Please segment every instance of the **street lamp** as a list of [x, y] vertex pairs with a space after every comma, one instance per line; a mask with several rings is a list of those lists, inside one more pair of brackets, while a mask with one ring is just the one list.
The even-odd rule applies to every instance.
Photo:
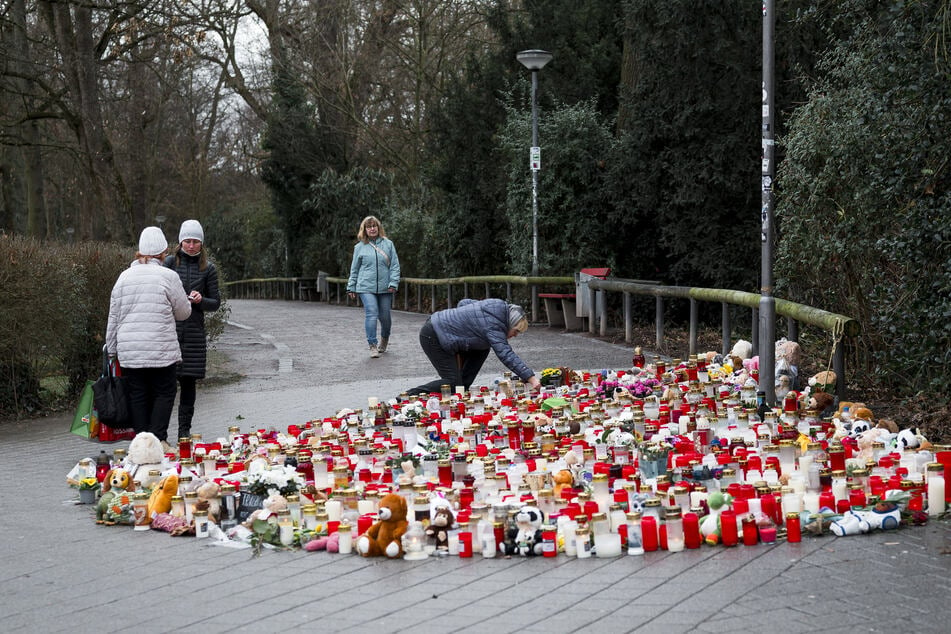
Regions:
[[[532, 145], [530, 149], [530, 166], [532, 174], [532, 268], [531, 273], [534, 278], [538, 275], [538, 172], [540, 168], [540, 148], [538, 144], [538, 125], [537, 102], [538, 71], [542, 69], [553, 57], [551, 53], [543, 50], [534, 49], [517, 52], [517, 60], [532, 73], [532, 88], [531, 92], [532, 112]], [[533, 321], [537, 320], [537, 293], [532, 292], [532, 317]]]

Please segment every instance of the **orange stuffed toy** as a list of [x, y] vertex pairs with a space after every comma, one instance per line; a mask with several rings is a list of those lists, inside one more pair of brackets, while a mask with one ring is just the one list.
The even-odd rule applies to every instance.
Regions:
[[179, 477], [175, 474], [170, 474], [164, 478], [154, 486], [150, 495], [147, 508], [147, 517], [153, 518], [160, 513], [168, 513], [171, 509], [172, 497], [178, 493]]
[[363, 557], [380, 556], [386, 556], [394, 559], [403, 555], [402, 538], [408, 527], [407, 514], [408, 510], [406, 500], [400, 495], [391, 493], [384, 496], [380, 501], [377, 521], [362, 535], [357, 540], [356, 549]]

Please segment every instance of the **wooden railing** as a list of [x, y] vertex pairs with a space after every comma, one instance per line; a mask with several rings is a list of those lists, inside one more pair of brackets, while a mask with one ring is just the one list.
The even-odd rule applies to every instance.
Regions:
[[[721, 353], [728, 354], [734, 342], [729, 306], [745, 307], [751, 310], [752, 340], [755, 355], [759, 337], [758, 312], [761, 295], [734, 290], [660, 285], [656, 283], [615, 278], [578, 280], [570, 276], [537, 277], [496, 275], [433, 279], [429, 278], [402, 278], [398, 298], [393, 306], [410, 311], [430, 313], [448, 306], [465, 297], [499, 297], [519, 303], [532, 302], [531, 322], [539, 323], [538, 291], [576, 291], [588, 297], [578, 297], [582, 321], [586, 319], [589, 333], [607, 335], [609, 315], [607, 293], [622, 294], [621, 310], [626, 342], [632, 342], [634, 318], [632, 296], [646, 296], [655, 298], [655, 341], [657, 348], [663, 348], [665, 300], [684, 300], [689, 302], [689, 354], [696, 354], [699, 325], [699, 302], [721, 303]], [[322, 275], [315, 277], [297, 277], [242, 280], [224, 283], [231, 298], [256, 299], [317, 300], [346, 305], [357, 305], [359, 300], [351, 300], [346, 291], [347, 278]], [[775, 299], [776, 315], [787, 318], [787, 339], [798, 342], [800, 323], [818, 327], [832, 334], [835, 344], [832, 356], [832, 366], [838, 377], [836, 392], [841, 399], [844, 393], [845, 359], [841, 338], [858, 336], [862, 326], [853, 318], [781, 299]]]

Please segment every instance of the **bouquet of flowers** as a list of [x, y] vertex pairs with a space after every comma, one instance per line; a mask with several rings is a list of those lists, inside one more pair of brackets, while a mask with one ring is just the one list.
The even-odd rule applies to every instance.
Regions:
[[266, 497], [272, 493], [279, 493], [285, 496], [299, 491], [305, 483], [303, 475], [292, 467], [283, 465], [279, 466], [274, 465], [267, 469], [255, 470], [249, 473], [247, 477], [247, 488], [250, 493]]
[[638, 453], [640, 458], [651, 461], [665, 458], [673, 448], [672, 444], [665, 440], [660, 441], [646, 441], [641, 443], [638, 447]]

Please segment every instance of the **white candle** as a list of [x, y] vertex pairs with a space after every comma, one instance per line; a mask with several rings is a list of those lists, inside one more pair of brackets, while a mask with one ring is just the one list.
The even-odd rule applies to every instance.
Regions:
[[811, 466], [814, 460], [814, 457], [810, 455], [803, 455], [798, 458], [799, 467], [799, 471], [803, 473], [808, 473]]
[[804, 510], [814, 513], [818, 513], [819, 509], [819, 494], [816, 492], [808, 492], [803, 495], [803, 506]]
[[325, 502], [325, 509], [328, 517], [328, 521], [340, 521], [342, 514], [342, 503], [338, 500], [332, 499]]
[[376, 508], [375, 504], [373, 500], [358, 500], [358, 514], [363, 515], [372, 514], [376, 512]]
[[945, 495], [946, 488], [943, 476], [941, 473], [934, 475], [930, 475], [928, 479], [927, 495], [928, 497], [928, 514], [931, 516], [941, 515], [946, 510]]
[[377, 407], [379, 405], [379, 401], [377, 397], [368, 397], [368, 407], [372, 409], [373, 408]]

